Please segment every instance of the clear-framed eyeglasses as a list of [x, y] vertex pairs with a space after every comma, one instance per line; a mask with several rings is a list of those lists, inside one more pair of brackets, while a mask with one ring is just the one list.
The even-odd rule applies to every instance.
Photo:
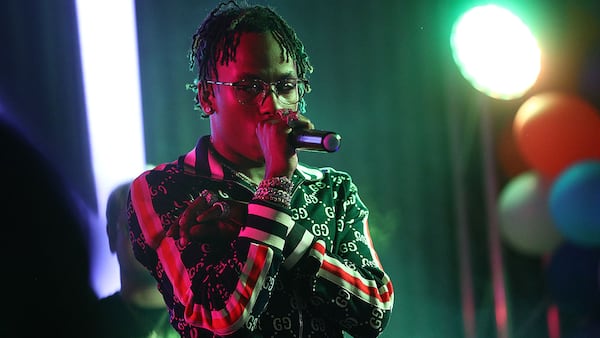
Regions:
[[225, 82], [210, 80], [204, 80], [209, 84], [229, 86], [233, 88], [235, 96], [239, 103], [244, 104], [262, 103], [268, 92], [273, 91], [281, 103], [288, 105], [294, 105], [300, 101], [308, 89], [308, 80], [304, 79], [289, 78], [269, 83], [259, 79], [242, 80], [237, 82]]

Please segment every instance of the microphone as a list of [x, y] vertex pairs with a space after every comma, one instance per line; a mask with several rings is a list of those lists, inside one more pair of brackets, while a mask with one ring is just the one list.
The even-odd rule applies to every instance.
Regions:
[[297, 149], [300, 150], [320, 152], [335, 152], [339, 149], [341, 141], [341, 136], [335, 132], [310, 129], [297, 129], [299, 130], [294, 130], [290, 133], [288, 142]]

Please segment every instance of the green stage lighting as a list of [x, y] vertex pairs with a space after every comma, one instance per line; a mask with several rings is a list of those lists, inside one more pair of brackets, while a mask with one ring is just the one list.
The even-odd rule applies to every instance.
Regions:
[[541, 53], [536, 40], [527, 26], [515, 15], [508, 10], [496, 5], [485, 5], [472, 8], [460, 17], [454, 25], [451, 34], [451, 46], [454, 59], [464, 77], [478, 90], [494, 98], [507, 100], [521, 97], [536, 81], [540, 71], [540, 65]]

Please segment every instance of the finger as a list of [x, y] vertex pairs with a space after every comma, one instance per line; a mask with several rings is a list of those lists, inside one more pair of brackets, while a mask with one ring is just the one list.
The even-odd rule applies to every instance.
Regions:
[[178, 225], [179, 237], [182, 238], [189, 239], [189, 233], [190, 229], [193, 225], [197, 223], [196, 220], [197, 214], [205, 209], [206, 209], [206, 203], [203, 197], [198, 197], [186, 208], [179, 218]]
[[189, 223], [194, 221], [196, 217], [197, 213], [201, 212], [208, 208], [206, 202], [203, 197], [198, 197], [188, 206], [180, 216], [179, 221], [179, 226], [184, 226]]
[[306, 120], [307, 121], [301, 120], [292, 120], [294, 121], [290, 121], [289, 125], [292, 129], [296, 130], [313, 129], [314, 129], [314, 125], [310, 121]]
[[230, 211], [230, 207], [229, 204], [223, 201], [218, 201], [220, 202], [216, 202], [209, 208], [196, 217], [196, 222], [200, 223], [212, 220], [217, 220], [222, 219], [228, 216]]
[[178, 223], [180, 227], [183, 227], [190, 222], [191, 217], [190, 214], [192, 212], [190, 212], [186, 210], [179, 218]]
[[166, 236], [169, 237], [173, 237], [177, 234], [179, 233], [179, 228], [178, 224], [172, 224], [167, 231]]
[[183, 238], [187, 236], [187, 232], [189, 228], [190, 220], [190, 212], [186, 212], [180, 217], [179, 221], [179, 225], [177, 228], [179, 232], [179, 237]]
[[311, 120], [307, 117], [301, 114], [297, 114], [297, 119], [289, 126], [295, 129], [314, 129], [314, 125]]
[[217, 233], [218, 227], [218, 223], [217, 225], [216, 222], [208, 223], [198, 224], [191, 227], [190, 226], [189, 235], [190, 239], [193, 238], [200, 239], [198, 238], [202, 238], [215, 237], [213, 236]]

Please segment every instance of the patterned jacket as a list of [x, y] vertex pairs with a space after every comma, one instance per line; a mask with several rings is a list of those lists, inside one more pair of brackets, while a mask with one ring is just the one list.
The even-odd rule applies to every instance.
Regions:
[[[128, 209], [130, 236], [137, 259], [148, 268], [154, 277], [169, 309], [172, 324], [183, 337], [233, 336], [238, 337], [342, 337], [342, 330], [356, 337], [374, 337], [379, 335], [387, 325], [393, 304], [393, 287], [388, 275], [383, 271], [373, 247], [368, 230], [368, 211], [359, 198], [356, 187], [348, 174], [329, 168], [313, 168], [300, 164], [292, 177], [294, 188], [290, 210], [277, 204], [252, 199], [256, 186], [231, 169], [221, 157], [210, 148], [209, 137], [202, 137], [194, 149], [173, 162], [160, 165], [136, 178], [131, 187]], [[238, 209], [242, 208], [239, 233], [229, 240], [193, 240], [185, 243], [174, 236], [168, 236], [167, 231], [178, 222], [178, 217], [193, 200], [208, 193]]]

